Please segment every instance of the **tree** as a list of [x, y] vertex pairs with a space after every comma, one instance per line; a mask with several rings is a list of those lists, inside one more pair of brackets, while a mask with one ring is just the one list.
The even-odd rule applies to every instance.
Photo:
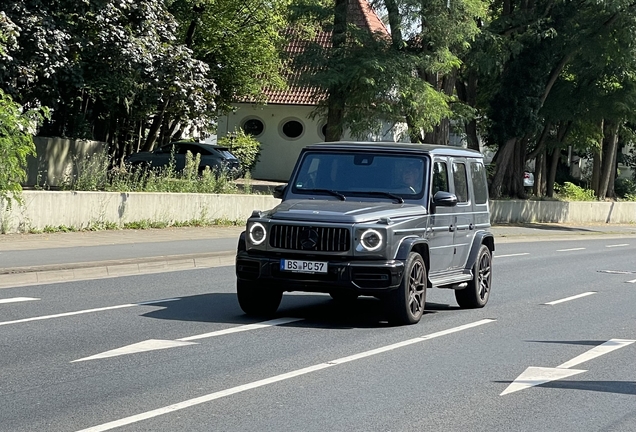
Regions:
[[562, 79], [569, 65], [582, 56], [595, 57], [600, 62], [603, 51], [589, 48], [601, 46], [600, 41], [609, 39], [611, 33], [621, 25], [633, 29], [633, 6], [622, 1], [598, 3], [583, 2], [522, 1], [518, 2], [505, 0], [492, 5], [490, 19], [484, 32], [482, 47], [487, 52], [486, 61], [471, 63], [478, 66], [480, 100], [486, 100], [488, 125], [487, 129], [488, 143], [498, 149], [495, 157], [496, 169], [491, 185], [491, 197], [497, 198], [503, 195], [525, 197], [522, 185], [522, 176], [526, 151], [545, 133], [543, 109], [555, 85]]
[[[412, 79], [424, 81], [430, 98], [420, 101], [418, 109], [409, 111], [405, 116], [408, 124], [412, 141], [445, 144], [449, 144], [451, 118], [467, 122], [466, 116], [471, 114], [456, 96], [455, 90], [457, 77], [465, 56], [480, 31], [479, 24], [487, 12], [487, 2], [480, 0], [454, 0], [453, 2], [429, 0], [383, 0], [391, 28], [392, 46], [400, 55], [411, 59], [411, 66], [399, 71]], [[432, 125], [423, 120], [431, 112], [438, 112], [440, 117]], [[418, 100], [408, 91], [405, 95], [409, 103]]]
[[35, 110], [23, 111], [21, 106], [14, 101], [0, 89], [0, 167], [0, 198], [11, 200], [16, 198], [16, 193], [21, 191], [21, 182], [26, 179], [26, 172], [27, 156], [35, 156], [35, 146], [33, 140], [33, 136], [39, 123], [43, 120], [43, 115]]
[[209, 68], [209, 76], [216, 84], [218, 90], [215, 101], [219, 110], [224, 113], [232, 110], [231, 103], [239, 99], [251, 99], [257, 102], [263, 101], [263, 89], [268, 88], [281, 88], [285, 85], [281, 75], [281, 51], [285, 44], [284, 31], [287, 26], [286, 12], [289, 0], [244, 0], [238, 2], [234, 0], [165, 0], [168, 10], [175, 18], [179, 24], [177, 33], [179, 42], [193, 50], [195, 58], [207, 64]]
[[[24, 112], [21, 106], [14, 101], [0, 89], [0, 167], [0, 199], [8, 200], [10, 206], [11, 200], [16, 198], [16, 193], [21, 191], [21, 182], [26, 179], [26, 169], [27, 157], [35, 154], [35, 147], [32, 136], [36, 128], [43, 118], [42, 114], [33, 110]], [[0, 12], [0, 61], [10, 60], [9, 51], [16, 48], [17, 44], [15, 39], [17, 28], [6, 16], [3, 12]]]
[[102, 140], [110, 143], [112, 155], [119, 158], [136, 143], [138, 149], [149, 137], [152, 144], [160, 132], [166, 135], [172, 130], [153, 129], [149, 119], [161, 117], [160, 125], [176, 126], [177, 122], [163, 122], [166, 116], [201, 127], [208, 127], [216, 114], [215, 97], [216, 89], [206, 64], [193, 58], [192, 51], [177, 42], [177, 23], [165, 7], [162, 0], [119, 1], [109, 0], [92, 0], [81, 2], [66, 0], [47, 1], [29, 0], [17, 3], [0, 0], [0, 9], [5, 9], [10, 20], [21, 23], [17, 40], [20, 48], [0, 73], [0, 83], [17, 101], [30, 108], [43, 104], [52, 108], [52, 119], [44, 124], [41, 134]]

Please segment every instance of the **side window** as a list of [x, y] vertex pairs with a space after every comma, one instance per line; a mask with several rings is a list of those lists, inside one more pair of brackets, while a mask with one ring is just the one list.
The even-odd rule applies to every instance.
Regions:
[[458, 199], [458, 203], [464, 203], [468, 202], [468, 191], [467, 176], [466, 165], [463, 163], [453, 163], [453, 176], [455, 187], [455, 193]]
[[439, 161], [434, 162], [433, 177], [433, 183], [432, 192], [433, 196], [439, 191], [444, 191], [449, 192], [448, 179], [448, 172], [446, 163]]
[[472, 182], [473, 182], [473, 186], [475, 199], [475, 204], [485, 204], [488, 200], [488, 191], [486, 174], [484, 165], [473, 161], [470, 165]]

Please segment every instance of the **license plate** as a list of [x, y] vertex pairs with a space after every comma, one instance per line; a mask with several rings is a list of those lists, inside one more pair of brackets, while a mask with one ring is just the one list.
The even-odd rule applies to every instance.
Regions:
[[280, 263], [280, 270], [283, 271], [299, 272], [304, 273], [327, 273], [328, 269], [328, 266], [326, 262], [307, 261], [297, 260], [287, 260], [283, 259]]

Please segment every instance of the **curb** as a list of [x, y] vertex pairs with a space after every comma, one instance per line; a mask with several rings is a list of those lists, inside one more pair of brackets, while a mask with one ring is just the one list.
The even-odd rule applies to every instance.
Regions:
[[63, 282], [87, 280], [156, 273], [227, 266], [234, 264], [236, 252], [232, 250], [212, 253], [177, 255], [93, 262], [73, 263], [0, 269], [0, 289]]

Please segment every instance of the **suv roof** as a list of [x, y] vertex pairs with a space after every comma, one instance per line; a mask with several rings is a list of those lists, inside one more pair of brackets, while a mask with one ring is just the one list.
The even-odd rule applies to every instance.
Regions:
[[362, 151], [366, 150], [373, 151], [388, 151], [421, 153], [425, 153], [435, 155], [443, 155], [459, 157], [483, 158], [483, 155], [478, 151], [456, 147], [442, 145], [390, 142], [365, 142], [340, 141], [336, 142], [326, 142], [310, 145], [304, 148], [310, 150], [353, 150]]

